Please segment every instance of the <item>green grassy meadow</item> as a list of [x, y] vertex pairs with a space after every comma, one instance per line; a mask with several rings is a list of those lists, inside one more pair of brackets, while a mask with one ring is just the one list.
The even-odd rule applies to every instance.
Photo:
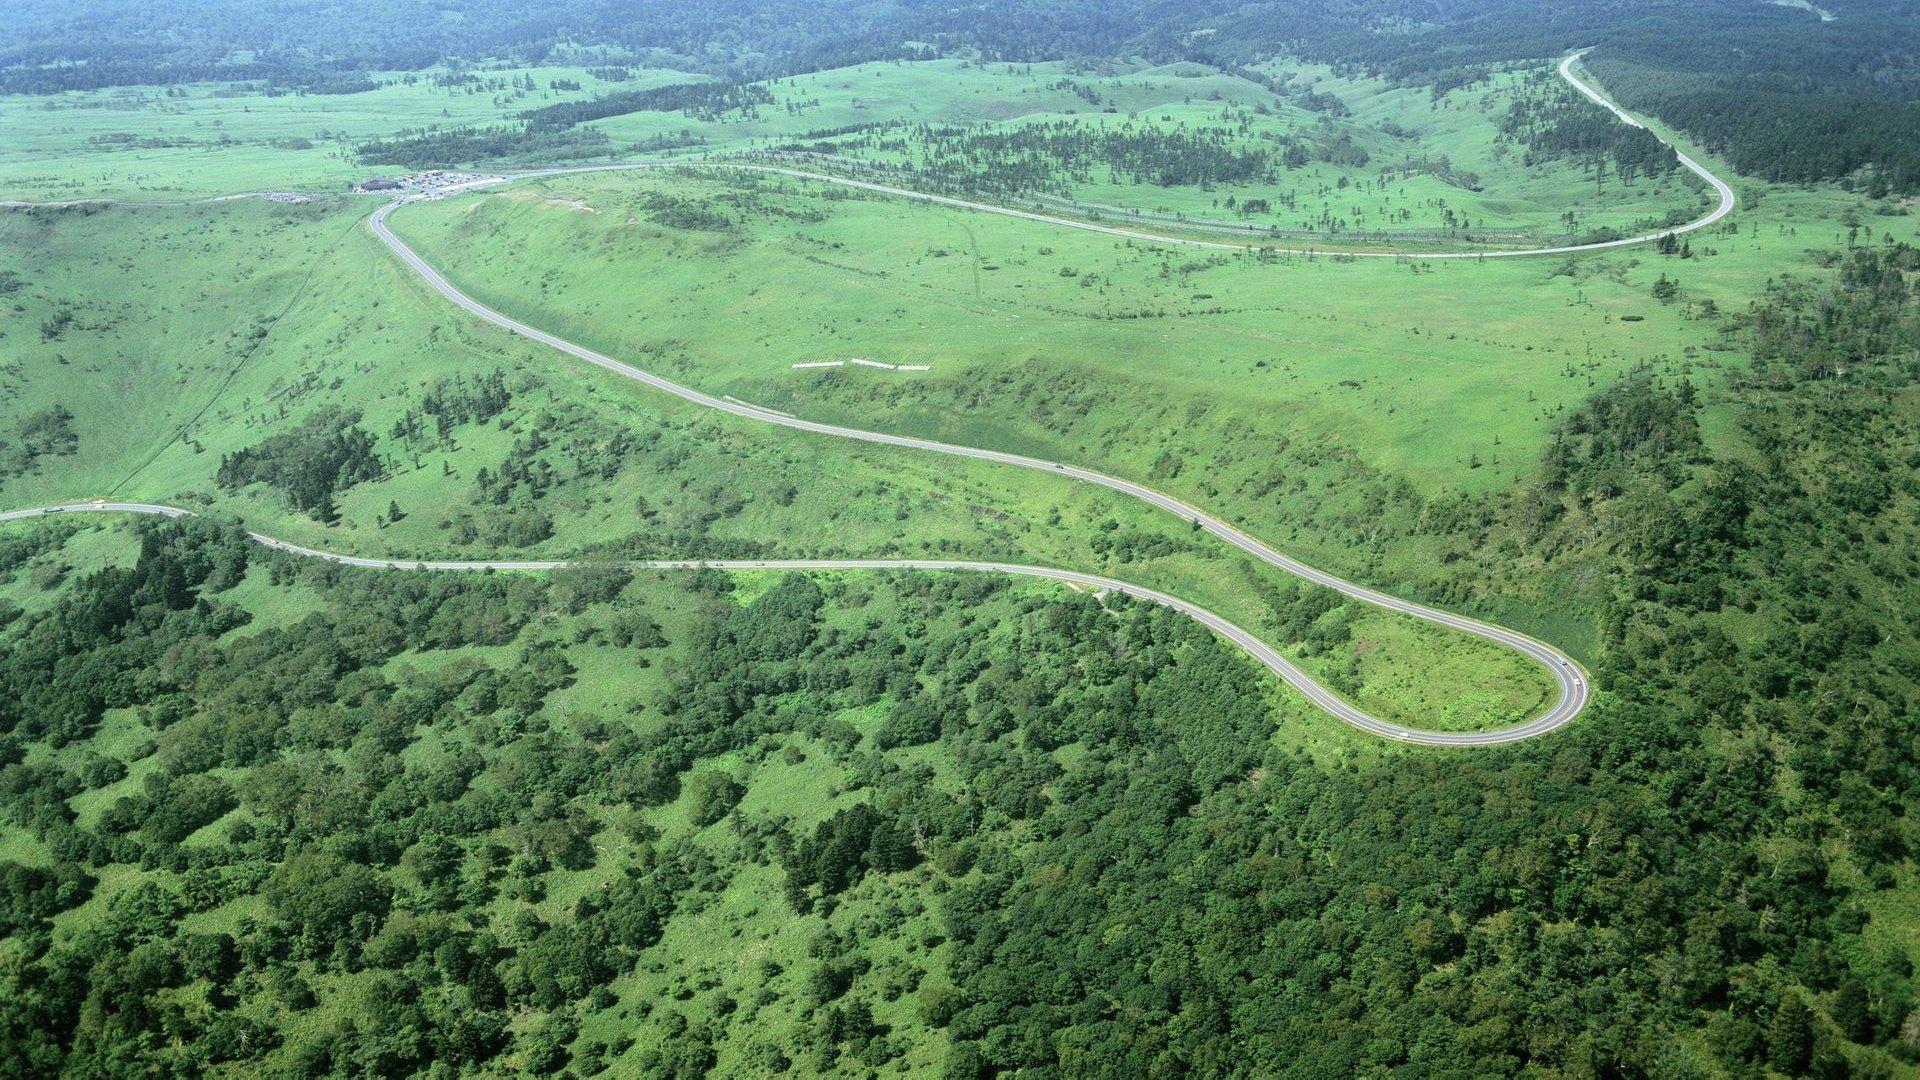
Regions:
[[[1738, 361], [1718, 316], [1777, 272], [1789, 272], [1863, 216], [1837, 193], [1747, 188], [1744, 213], [1703, 235], [1691, 261], [1637, 249], [1580, 258], [1433, 262], [1235, 254], [1164, 248], [791, 180], [697, 171], [573, 175], [405, 209], [395, 225], [460, 284], [494, 306], [703, 389], [803, 415], [1076, 461], [1160, 485], [1332, 570], [1584, 646], [1581, 590], [1530, 578], [1524, 549], [1493, 575], [1442, 570], [1452, 555], [1409, 527], [1424, 514], [1470, 512], [1475, 497], [1526, 482], [1559, 416], [1598, 387], [1637, 369], [1708, 383]], [[1003, 470], [838, 445], [707, 417], [458, 318], [401, 271], [359, 224], [370, 201], [335, 195], [309, 202], [15, 212], [4, 221], [24, 282], [7, 335], [9, 407], [71, 409], [82, 449], [6, 482], [18, 503], [114, 495], [209, 505], [297, 541], [396, 557], [485, 553], [471, 480], [506, 455], [593, 457], [589, 443], [647, 432], [642, 467], [579, 465], [530, 497], [551, 524], [528, 552], [680, 555], [685, 541], [770, 555], [968, 555], [1097, 568], [1188, 594], [1250, 625], [1274, 629], [1273, 604], [1247, 592], [1286, 584], [1109, 496]], [[16, 126], [66, 179], [35, 194], [201, 193], [250, 186], [255, 161], [345, 177], [351, 140], [412, 129], [435, 102], [443, 125], [476, 123], [607, 86], [572, 68], [489, 71], [463, 85], [416, 78], [357, 95], [269, 97], [189, 89], [162, 96], [78, 94], [43, 101]], [[643, 112], [596, 122], [620, 143], [679, 135], [715, 148], [759, 148], [880, 115], [910, 122], [1004, 126], [1076, 118], [1185, 128], [1235, 118], [1249, 138], [1328, 125], [1253, 82], [1187, 65], [1087, 69], [949, 61], [868, 65], [775, 82], [775, 105], [711, 120]], [[1269, 77], [1339, 99], [1350, 112], [1335, 124], [1382, 169], [1431, 141], [1485, 181], [1482, 191], [1440, 195], [1434, 170], [1374, 181], [1380, 213], [1420, 227], [1440, 205], [1525, 228], [1547, 227], [1526, 208], [1577, 205], [1587, 224], [1620, 223], [1672, 206], [1680, 193], [1597, 189], [1573, 169], [1521, 168], [1493, 121], [1506, 98], [1553, 76], [1518, 70], [1432, 98], [1318, 70], [1272, 68]], [[384, 477], [343, 492], [338, 523], [324, 528], [263, 490], [215, 491], [207, 481], [222, 458], [300, 421], [321, 403], [353, 409], [381, 437], [435, 380], [492, 368], [533, 380], [512, 416], [425, 447], [383, 441]], [[1369, 707], [1414, 723], [1471, 726], [1524, 715], [1543, 700], [1539, 675], [1489, 649], [1375, 612], [1340, 612], [1354, 645], [1305, 659]], [[129, 152], [57, 117], [109, 118], [156, 112], [180, 139], [216, 131], [208, 147], [190, 185], [169, 147], [146, 173], [87, 170]], [[1136, 209], [1203, 216], [1230, 192], [1156, 188]], [[308, 120], [337, 135], [331, 145], [292, 149], [261, 140]], [[1357, 193], [1370, 185], [1314, 162], [1294, 186]], [[930, 370], [793, 367], [856, 357]], [[87, 252], [114, 251], [116, 287], [106, 291]], [[575, 431], [571, 445], [529, 447], [532, 432]], [[1668, 272], [1682, 285], [1676, 301], [1649, 295]], [[1076, 198], [1126, 202], [1094, 183]], [[684, 77], [655, 71], [641, 87]]]
[[[587, 124], [608, 136], [610, 158], [647, 156], [647, 146], [678, 145], [680, 156], [805, 147], [870, 163], [906, 164], [925, 124], [991, 134], [1054, 121], [1168, 131], [1224, 127], [1248, 147], [1297, 136], [1360, 149], [1366, 164], [1319, 161], [1289, 168], [1276, 183], [1181, 187], [1120, 183], [1099, 174], [1067, 179], [1063, 193], [1084, 212], [1177, 227], [1180, 220], [1224, 220], [1295, 231], [1339, 244], [1342, 233], [1396, 232], [1415, 243], [1422, 232], [1479, 231], [1486, 242], [1523, 243], [1601, 228], [1628, 229], [1701, 200], [1686, 174], [1622, 184], [1568, 160], [1526, 164], [1495, 121], [1516, 88], [1557, 84], [1550, 66], [1505, 72], [1434, 98], [1310, 65], [1273, 62], [1259, 72], [1278, 86], [1337, 100], [1349, 114], [1330, 118], [1249, 80], [1195, 64], [996, 64], [948, 59], [868, 64], [768, 81], [772, 104], [712, 116], [640, 111]], [[353, 158], [355, 144], [408, 132], [505, 123], [530, 108], [696, 79], [683, 72], [642, 68], [616, 84], [581, 66], [503, 66], [375, 77], [381, 88], [354, 94], [258, 94], [219, 84], [81, 92], [0, 101], [0, 197], [42, 200], [69, 198], [193, 198], [256, 190], [336, 191], [370, 173]], [[1253, 198], [1284, 209], [1237, 219], [1230, 208]]]
[[[1698, 182], [1685, 173], [1624, 183], [1580, 163], [1558, 160], [1527, 164], [1514, 140], [1501, 134], [1496, 120], [1516, 88], [1560, 85], [1550, 67], [1498, 73], [1482, 83], [1433, 95], [1306, 65], [1269, 64], [1269, 78], [1338, 100], [1349, 114], [1335, 118], [1288, 101], [1256, 83], [1191, 62], [1129, 70], [1085, 72], [1063, 65], [1025, 65], [999, 71], [962, 62], [951, 64], [942, 90], [917, 98], [911, 121], [851, 135], [796, 140], [816, 152], [909, 169], [936, 139], [918, 126], [962, 124], [988, 136], [1051, 122], [1176, 133], [1212, 129], [1232, 132], [1229, 145], [1252, 149], [1290, 136], [1359, 150], [1366, 162], [1316, 159], [1285, 168], [1275, 182], [1163, 186], [1120, 179], [1097, 167], [1084, 177], [1063, 173], [1064, 200], [1054, 205], [1174, 230], [1205, 221], [1273, 229], [1282, 243], [1303, 237], [1334, 244], [1378, 243], [1382, 233], [1398, 245], [1527, 245], [1607, 227], [1628, 232], [1672, 211], [1701, 204]], [[860, 126], [853, 113], [834, 109], [827, 103], [875, 89], [855, 71], [785, 88], [799, 100], [850, 126]], [[1279, 209], [1236, 216], [1233, 208], [1252, 199]], [[900, 81], [893, 72], [875, 71], [875, 83]], [[1036, 89], [1027, 80], [1053, 79]]]
[[[42, 201], [101, 197], [164, 200], [199, 198], [249, 191], [338, 192], [379, 171], [356, 163], [355, 144], [411, 130], [504, 122], [521, 111], [563, 101], [587, 99], [614, 89], [634, 89], [696, 78], [674, 71], [646, 71], [625, 82], [611, 83], [578, 66], [505, 66], [474, 72], [475, 81], [442, 81], [445, 71], [376, 75], [381, 88], [356, 94], [263, 94], [217, 83], [166, 88], [138, 87], [38, 96], [0, 96], [0, 197]], [[580, 84], [578, 90], [554, 89], [560, 80]], [[533, 91], [511, 85], [531, 78]]]
[[[1427, 539], [1403, 542], [1412, 518], [1526, 480], [1557, 418], [1596, 387], [1637, 369], [1706, 382], [1737, 360], [1714, 313], [1861, 218], [1836, 194], [1748, 188], [1758, 207], [1703, 236], [1693, 262], [1632, 250], [1573, 259], [1420, 262], [1185, 251], [849, 192], [819, 183], [696, 170], [578, 175], [405, 209], [395, 226], [462, 286], [496, 307], [700, 388], [812, 417], [1075, 461], [1146, 481], [1231, 516], [1269, 541], [1337, 572], [1515, 624], [1580, 651], [1582, 593], [1530, 578], [1524, 550], [1492, 580], [1435, 572], [1450, 556]], [[6, 340], [20, 351], [5, 391], [22, 410], [62, 403], [88, 434], [79, 453], [7, 482], [15, 503], [114, 495], [210, 505], [293, 540], [367, 554], [478, 556], [468, 478], [540, 426], [673, 430], [665, 467], [568, 478], [538, 499], [554, 528], [528, 552], [669, 556], [692, 520], [717, 540], [771, 556], [913, 554], [1014, 558], [1100, 570], [1177, 590], [1257, 628], [1275, 626], [1270, 605], [1248, 597], [1246, 578], [1279, 581], [1125, 502], [1041, 477], [837, 444], [710, 418], [456, 317], [402, 272], [359, 224], [371, 202], [342, 195], [294, 205], [247, 202], [8, 215], [25, 278], [41, 283]], [[319, 402], [355, 407], [378, 435], [435, 379], [503, 366], [537, 380], [547, 405], [423, 451], [387, 445], [388, 475], [344, 493], [339, 523], [323, 529], [265, 492], [209, 490], [219, 459], [297, 421]], [[1412, 723], [1465, 728], [1517, 719], [1545, 700], [1538, 674], [1492, 649], [1372, 611], [1342, 612], [1355, 644], [1305, 660], [1368, 707]], [[788, 120], [841, 101], [878, 109], [927, 79], [949, 88], [943, 121], [1036, 116], [1076, 94], [1019, 67], [882, 64], [789, 81]], [[1432, 102], [1313, 72], [1364, 120], [1407, 132], [1424, 108], [1430, 133], [1482, 155], [1502, 80]], [[1112, 72], [1099, 94], [1138, 109], [1219, 108], [1231, 98], [1191, 71]], [[1089, 550], [1072, 520], [1157, 539], [1163, 553], [1142, 561]], [[82, 310], [94, 272], [79, 251], [117, 250], [122, 287]], [[929, 366], [926, 372], [792, 366], [851, 357]], [[675, 225], [674, 206], [717, 209], [722, 228]], [[1677, 303], [1648, 295], [1668, 270], [1685, 285]], [[27, 329], [71, 314], [52, 338]], [[416, 84], [376, 95], [450, 93]]]
[[[1526, 482], [1561, 415], [1597, 388], [1636, 370], [1708, 385], [1742, 363], [1721, 315], [1777, 274], [1819, 278], [1823, 247], [1845, 242], [1849, 220], [1876, 224], [1889, 237], [1912, 233], [1911, 218], [1875, 218], [1837, 194], [1745, 186], [1751, 209], [1699, 238], [1692, 260], [1633, 250], [1573, 258], [1433, 262], [1233, 255], [1162, 249], [1025, 222], [858, 195], [800, 181], [647, 173], [549, 179], [495, 194], [409, 207], [393, 219], [406, 238], [484, 302], [697, 387], [801, 415], [1074, 461], [1149, 482], [1231, 516], [1271, 541], [1346, 575], [1443, 594], [1452, 588], [1432, 580], [1446, 552], [1400, 541], [1406, 517]], [[1530, 625], [1559, 625], [1584, 598], [1527, 580], [1528, 553], [1520, 551], [1469, 607]], [[731, 214], [725, 229], [662, 226], [649, 208], [696, 200]], [[792, 366], [855, 357], [929, 367], [926, 372]], [[1672, 303], [1650, 295], [1663, 275], [1682, 284]]]
[[[474, 504], [474, 479], [539, 434], [557, 480], [511, 512], [548, 518], [552, 534], [523, 549], [528, 557], [586, 554], [616, 558], [714, 556], [974, 557], [1094, 569], [1198, 599], [1246, 625], [1271, 630], [1281, 617], [1261, 590], [1291, 587], [1283, 575], [1231, 556], [1183, 523], [1111, 494], [1054, 478], [782, 432], [711, 415], [461, 319], [410, 277], [361, 226], [357, 202], [323, 204], [49, 211], [11, 215], [5, 223], [64, 242], [23, 245], [68, 268], [64, 244], [127, 249], [123, 273], [153, 288], [86, 305], [86, 289], [53, 284], [28, 299], [76, 313], [58, 336], [24, 343], [36, 360], [8, 388], [23, 414], [58, 404], [71, 410], [83, 435], [76, 455], [49, 460], [5, 487], [10, 506], [103, 497], [163, 502], [237, 516], [253, 527], [304, 544], [363, 554], [421, 557], [497, 556], [501, 541], [480, 528], [491, 511]], [[1323, 616], [1326, 630], [1351, 644], [1297, 649], [1298, 656], [1369, 708], [1417, 725], [1480, 726], [1518, 721], [1546, 704], [1545, 674], [1501, 649], [1356, 606]], [[365, 429], [383, 435], [435, 380], [499, 369], [532, 381], [506, 423], [471, 425], [426, 448], [386, 439], [387, 476], [344, 493], [339, 523], [324, 527], [259, 486], [229, 492], [209, 482], [222, 458], [296, 425], [318, 405], [357, 409]], [[260, 292], [238, 295], [245, 311], [276, 311], [268, 321], [206, 303], [226, 265], [205, 256], [214, 237], [248, 215], [283, 242], [254, 249], [260, 262], [241, 276]], [[140, 396], [135, 385], [169, 390]], [[176, 268], [200, 266], [204, 280]]]

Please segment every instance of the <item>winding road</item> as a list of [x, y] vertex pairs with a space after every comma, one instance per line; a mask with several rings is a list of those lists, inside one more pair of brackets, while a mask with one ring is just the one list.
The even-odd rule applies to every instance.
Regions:
[[[798, 168], [722, 159], [706, 160], [679, 159], [553, 167], [484, 178], [445, 191], [450, 194], [530, 180], [583, 173], [659, 169], [710, 169], [778, 175], [832, 184], [900, 198], [1157, 244], [1227, 251], [1290, 255], [1436, 260], [1450, 260], [1529, 257], [1588, 253], [1644, 244], [1706, 228], [1725, 218], [1736, 206], [1737, 198], [1733, 188], [1676, 146], [1662, 139], [1682, 166], [1706, 183], [1717, 195], [1717, 205], [1702, 216], [1679, 225], [1631, 237], [1579, 244], [1472, 251], [1364, 250], [1288, 247], [1256, 242], [1208, 240], [1104, 224]], [[1652, 131], [1573, 73], [1572, 67], [1592, 48], [1569, 54], [1557, 67], [1558, 74], [1576, 90], [1634, 128]]]
[[[1504, 645], [1537, 661], [1551, 673], [1559, 687], [1559, 700], [1543, 715], [1527, 723], [1496, 731], [1466, 735], [1425, 731], [1390, 723], [1346, 705], [1336, 709], [1326, 703], [1342, 699], [1293, 666], [1282, 676], [1309, 693], [1324, 710], [1351, 724], [1387, 737], [1436, 745], [1483, 745], [1513, 741], [1548, 732], [1567, 723], [1583, 709], [1588, 699], [1587, 681], [1570, 657], [1555, 647], [1509, 629], [1401, 599], [1317, 569], [1284, 554], [1229, 523], [1175, 497], [1137, 483], [1083, 467], [1012, 453], [813, 421], [693, 389], [532, 326], [489, 307], [460, 290], [392, 231], [387, 220], [407, 199], [384, 204], [368, 221], [373, 232], [407, 266], [443, 297], [482, 320], [606, 370], [693, 403], [745, 419], [815, 434], [949, 455], [1033, 470], [1108, 488], [1181, 517], [1248, 554], [1287, 573], [1383, 609], [1408, 615]], [[1257, 641], [1238, 628], [1226, 636]], [[1135, 585], [1126, 588], [1138, 596], [1152, 592]], [[1204, 611], [1180, 601], [1183, 610]], [[905, 568], [915, 563], [890, 562]]]
[[[460, 290], [390, 230], [389, 215], [419, 195], [383, 204], [368, 220], [372, 232], [434, 291], [479, 319], [665, 393], [737, 417], [815, 434], [968, 458], [1042, 472], [1104, 487], [1181, 517], [1272, 567], [1381, 609], [1407, 615], [1511, 648], [1544, 666], [1557, 684], [1558, 700], [1540, 716], [1521, 724], [1490, 732], [1440, 732], [1407, 727], [1377, 718], [1336, 694], [1262, 640], [1214, 612], [1173, 595], [1117, 579], [1054, 568], [1009, 563], [914, 559], [712, 560], [642, 560], [621, 563], [639, 569], [719, 568], [817, 571], [895, 569], [999, 573], [1043, 578], [1124, 594], [1179, 610], [1219, 634], [1298, 690], [1324, 712], [1359, 729], [1394, 740], [1437, 747], [1489, 746], [1520, 741], [1556, 730], [1577, 717], [1592, 697], [1587, 676], [1571, 658], [1554, 646], [1509, 629], [1392, 596], [1317, 569], [1284, 554], [1229, 523], [1179, 499], [1137, 483], [1078, 466], [1028, 456], [807, 420], [690, 388], [546, 332], [489, 307]], [[1419, 259], [1474, 259], [1583, 253], [1641, 244], [1703, 228], [1723, 219], [1736, 205], [1733, 188], [1675, 147], [1677, 159], [1719, 193], [1718, 207], [1692, 222], [1637, 237], [1588, 244], [1472, 252], [1333, 252], [1203, 240], [1115, 227], [787, 167], [736, 162], [655, 161], [548, 169], [474, 181], [439, 194], [475, 191], [517, 181], [595, 171], [699, 167], [777, 174], [841, 185], [909, 199], [1149, 242], [1225, 250]], [[257, 543], [288, 553], [363, 568], [461, 572], [555, 570], [568, 561], [427, 561], [365, 558], [304, 547], [258, 533], [249, 533]], [[100, 501], [0, 512], [0, 522], [76, 512], [117, 512], [179, 517], [191, 512], [158, 504]], [[1557, 72], [1581, 93], [1635, 128], [1646, 127], [1573, 74], [1572, 67], [1588, 50], [1580, 50], [1561, 61]]]
[[[1291, 255], [1434, 260], [1509, 258], [1587, 253], [1644, 244], [1706, 228], [1728, 216], [1738, 203], [1733, 188], [1672, 143], [1662, 138], [1681, 165], [1713, 189], [1718, 201], [1706, 214], [1683, 224], [1627, 238], [1568, 245], [1464, 251], [1377, 250], [1275, 246], [1267, 243], [1218, 241], [1116, 226], [809, 170], [726, 159], [665, 159], [551, 167], [490, 176], [440, 190], [440, 194], [462, 193], [529, 180], [584, 173], [636, 170], [707, 169], [778, 175], [858, 189], [884, 195], [975, 212], [999, 215], [1150, 243], [1229, 251]], [[52, 201], [0, 200], [0, 209], [50, 209], [97, 205], [156, 207], [209, 204], [251, 198], [296, 197], [307, 193], [279, 191], [248, 191], [194, 199], [141, 201], [101, 197]], [[1576, 75], [1571, 68], [1592, 49], [1587, 47], [1564, 57], [1556, 71], [1575, 90], [1632, 128], [1652, 130]]]
[[[1528, 724], [1493, 732], [1451, 733], [1411, 729], [1379, 720], [1337, 695], [1260, 638], [1207, 608], [1167, 593], [1117, 579], [1055, 568], [1013, 563], [918, 559], [768, 559], [764, 560], [621, 560], [611, 564], [633, 569], [691, 569], [825, 571], [910, 570], [989, 573], [1033, 577], [1122, 594], [1168, 607], [1191, 617], [1236, 646], [1298, 690], [1323, 711], [1359, 729], [1400, 741], [1436, 746], [1485, 746], [1517, 741], [1552, 730], [1570, 719], [1586, 702], [1585, 678], [1567, 660], [1565, 671], [1574, 688], [1576, 704], [1558, 721], [1552, 712]], [[248, 532], [254, 542], [284, 553], [360, 568], [437, 572], [552, 571], [576, 564], [566, 560], [487, 561], [379, 559], [347, 555], [298, 545], [257, 532]], [[68, 513], [131, 513], [173, 518], [194, 516], [189, 510], [160, 504], [102, 501], [66, 504], [0, 513], [0, 522], [48, 517]]]

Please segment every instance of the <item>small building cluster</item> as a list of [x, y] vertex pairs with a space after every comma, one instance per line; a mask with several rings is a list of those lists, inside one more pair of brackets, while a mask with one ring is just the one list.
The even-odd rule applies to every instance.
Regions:
[[437, 198], [443, 195], [482, 182], [495, 179], [494, 175], [442, 170], [431, 170], [397, 177], [374, 177], [355, 184], [353, 190], [362, 193], [388, 193], [413, 192], [417, 198]]

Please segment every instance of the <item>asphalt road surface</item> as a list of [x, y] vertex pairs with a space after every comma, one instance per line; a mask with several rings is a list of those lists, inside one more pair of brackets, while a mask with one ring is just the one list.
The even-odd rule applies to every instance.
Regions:
[[[625, 560], [613, 564], [633, 569], [688, 569], [828, 571], [909, 570], [992, 573], [1042, 578], [1125, 595], [1169, 607], [1195, 619], [1235, 645], [1300, 692], [1323, 711], [1359, 729], [1399, 741], [1434, 746], [1485, 746], [1518, 741], [1557, 728], [1583, 707], [1587, 696], [1585, 677], [1567, 660], [1565, 668], [1577, 702], [1561, 721], [1548, 723], [1554, 712], [1528, 724], [1486, 733], [1445, 733], [1406, 728], [1374, 717], [1332, 692], [1261, 639], [1210, 610], [1170, 594], [1109, 577], [1033, 565], [953, 560], [801, 559], [771, 560]], [[436, 572], [549, 571], [574, 565], [566, 560], [491, 561], [378, 559], [346, 555], [297, 545], [253, 531], [248, 534], [258, 544], [287, 553], [365, 569]], [[161, 504], [97, 501], [0, 512], [0, 522], [51, 517], [68, 513], [135, 513], [174, 518], [194, 515], [190, 511]]]

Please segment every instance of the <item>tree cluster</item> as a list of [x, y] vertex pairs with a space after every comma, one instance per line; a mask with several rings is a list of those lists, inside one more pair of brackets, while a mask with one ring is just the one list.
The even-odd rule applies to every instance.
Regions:
[[293, 509], [305, 512], [318, 521], [329, 524], [338, 517], [333, 496], [354, 484], [381, 477], [386, 469], [373, 448], [373, 437], [358, 426], [359, 414], [327, 407], [306, 418], [294, 430], [270, 437], [250, 447], [223, 456], [214, 480], [222, 487], [231, 490], [262, 482], [281, 491]]

